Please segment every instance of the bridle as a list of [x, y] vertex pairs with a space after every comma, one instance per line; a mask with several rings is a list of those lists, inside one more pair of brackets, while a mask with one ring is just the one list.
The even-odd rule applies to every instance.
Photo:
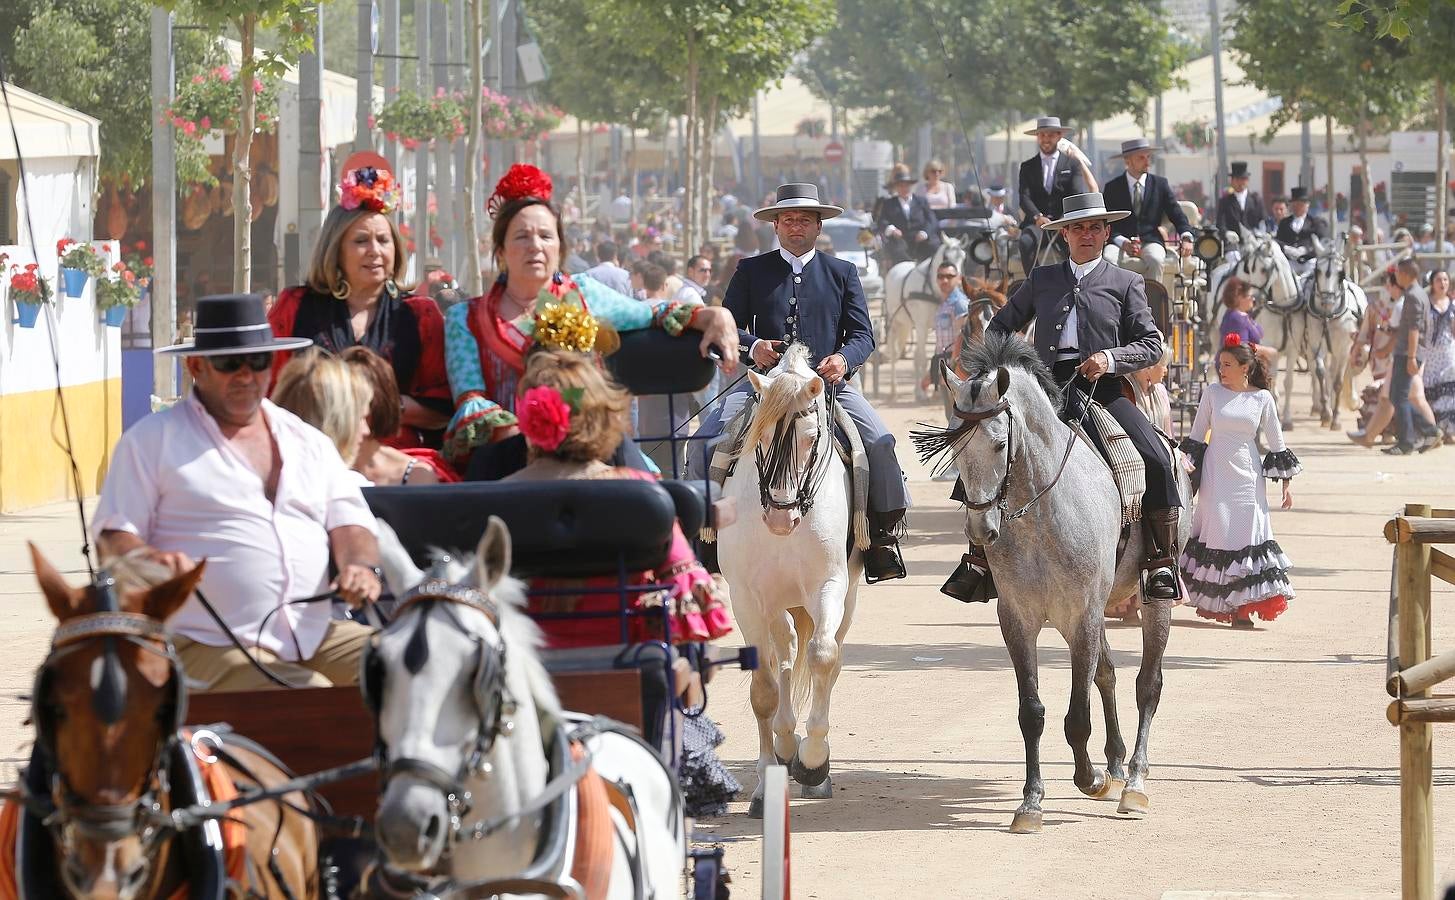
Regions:
[[[517, 707], [505, 684], [506, 652], [504, 645], [495, 646], [476, 634], [477, 661], [472, 683], [479, 723], [473, 745], [454, 774], [429, 761], [410, 757], [389, 758], [388, 748], [382, 736], [377, 738], [375, 752], [381, 774], [381, 794], [393, 778], [404, 775], [419, 779], [440, 791], [445, 797], [450, 814], [450, 829], [441, 858], [447, 857], [462, 837], [482, 838], [505, 823], [501, 822], [490, 829], [485, 821], [468, 827], [464, 822], [471, 809], [472, 795], [465, 785], [472, 777], [491, 774], [488, 758], [498, 738], [509, 735], [515, 727], [511, 718]], [[374, 715], [378, 734], [385, 676], [384, 663], [378, 652], [379, 635], [397, 627], [403, 620], [402, 613], [411, 606], [429, 601], [465, 607], [482, 613], [499, 632], [500, 620], [498, 607], [484, 591], [432, 577], [421, 582], [400, 601], [389, 628], [374, 635], [362, 654], [360, 684], [365, 704]], [[467, 630], [452, 614], [449, 619], [461, 630]], [[428, 606], [421, 615], [429, 615]]]
[[[1348, 302], [1346, 287], [1346, 276], [1340, 254], [1335, 249], [1319, 257], [1315, 263], [1314, 275], [1308, 279], [1309, 293], [1305, 306], [1310, 313], [1326, 322], [1342, 317], [1347, 310]], [[1320, 285], [1320, 270], [1326, 265], [1332, 266], [1338, 260], [1337, 277], [1333, 278], [1334, 287], [1325, 291]]]
[[[808, 408], [784, 417], [777, 423], [766, 454], [760, 445], [755, 447], [760, 503], [764, 511], [798, 509], [805, 517], [814, 505], [818, 490], [826, 476], [833, 451], [828, 407], [832, 401], [832, 393], [821, 403], [815, 402]], [[818, 430], [805, 465], [799, 470], [795, 445], [796, 422], [811, 415], [816, 416]], [[789, 481], [797, 475], [793, 500], [780, 501], [771, 496], [773, 487]]]
[[[1013, 412], [1008, 397], [1002, 396], [998, 403], [982, 411], [964, 412], [956, 406], [952, 409], [956, 417], [967, 423], [969, 427], [965, 434], [967, 439], [982, 422], [1004, 413], [1007, 418], [1007, 438], [1005, 450], [1005, 471], [994, 495], [985, 501], [964, 500], [965, 505], [971, 510], [982, 512], [997, 507], [1009, 522], [1024, 517], [1038, 501], [1056, 486], [1066, 467], [1077, 437], [1076, 429], [1072, 428], [1062, 457], [1056, 473], [1049, 483], [1035, 493], [1025, 505], [1013, 512], [1008, 512], [1008, 494], [1013, 465], [1017, 457], [1014, 439], [1016, 431]], [[1089, 397], [1082, 407], [1082, 418], [1084, 418], [1090, 402]]]
[[1243, 256], [1237, 266], [1243, 275], [1249, 276], [1253, 273], [1255, 260], [1265, 264], [1260, 267], [1264, 270], [1263, 280], [1261, 284], [1254, 284], [1249, 280], [1249, 288], [1255, 300], [1254, 313], [1266, 308], [1281, 316], [1287, 316], [1297, 311], [1303, 300], [1295, 286], [1293, 304], [1286, 306], [1280, 306], [1271, 302], [1271, 287], [1279, 274], [1277, 262], [1274, 257], [1276, 241], [1270, 239], [1258, 242], [1255, 247]]
[[[116, 599], [116, 581], [106, 569], [99, 571], [94, 585], [99, 599], [99, 611], [69, 619], [57, 626], [50, 651], [38, 670], [31, 700], [37, 747], [50, 779], [47, 797], [28, 792], [23, 779], [20, 799], [31, 813], [39, 816], [60, 847], [68, 848], [68, 829], [86, 840], [109, 844], [135, 834], [140, 839], [145, 859], [151, 860], [164, 839], [176, 828], [174, 822], [162, 807], [160, 797], [169, 783], [169, 751], [179, 740], [179, 727], [185, 716], [186, 688], [180, 660], [163, 623], [143, 614], [121, 611]], [[105, 643], [92, 702], [102, 719], [114, 724], [124, 712], [126, 686], [117, 655], [117, 642], [125, 642], [162, 657], [169, 664], [172, 699], [161, 707], [161, 735], [146, 775], [145, 788], [133, 801], [116, 804], [93, 804], [78, 796], [59, 769], [55, 740], [55, 717], [49, 694], [56, 663], [97, 639]]]

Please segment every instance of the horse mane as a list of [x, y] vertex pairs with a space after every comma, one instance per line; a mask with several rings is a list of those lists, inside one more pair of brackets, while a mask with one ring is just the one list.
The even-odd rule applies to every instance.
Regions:
[[788, 347], [775, 367], [769, 374], [773, 380], [767, 391], [759, 396], [757, 405], [739, 449], [757, 446], [764, 434], [787, 416], [797, 411], [797, 403], [802, 390], [815, 376], [808, 363], [809, 355], [808, 347], [800, 343], [794, 343]]
[[[519, 662], [529, 685], [531, 695], [539, 711], [554, 717], [560, 714], [559, 699], [550, 677], [539, 655], [546, 642], [542, 630], [526, 615], [527, 601], [526, 586], [521, 580], [507, 576], [500, 579], [488, 595], [497, 606], [501, 639], [509, 650], [508, 659]], [[462, 557], [449, 556], [447, 561], [441, 559], [444, 579], [449, 582], [478, 588], [474, 554]]]
[[981, 341], [967, 342], [961, 348], [960, 366], [969, 379], [976, 379], [994, 372], [999, 368], [1020, 369], [1033, 376], [1053, 405], [1058, 407], [1063, 398], [1062, 391], [1032, 345], [1017, 334], [1006, 334], [992, 331], [986, 333]]
[[147, 549], [138, 547], [120, 556], [112, 557], [103, 561], [105, 567], [116, 581], [118, 589], [124, 593], [149, 589], [170, 580], [173, 576], [172, 571], [167, 567], [146, 557]]

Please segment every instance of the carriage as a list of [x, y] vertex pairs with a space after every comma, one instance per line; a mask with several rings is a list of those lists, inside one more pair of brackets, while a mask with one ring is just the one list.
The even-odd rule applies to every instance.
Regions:
[[[732, 509], [712, 484], [665, 479], [659, 483], [640, 481], [548, 481], [544, 483], [472, 483], [366, 489], [365, 496], [376, 516], [391, 526], [415, 565], [425, 569], [440, 548], [474, 548], [493, 516], [505, 523], [512, 546], [511, 574], [519, 579], [590, 579], [569, 593], [606, 593], [618, 599], [613, 612], [546, 613], [539, 618], [582, 617], [615, 620], [621, 640], [606, 646], [543, 650], [543, 659], [563, 709], [612, 720], [634, 730], [675, 773], [682, 758], [682, 727], [688, 718], [706, 713], [706, 689], [692, 708], [680, 693], [678, 659], [686, 658], [706, 683], [715, 668], [758, 666], [754, 647], [720, 650], [671, 643], [671, 620], [662, 609], [633, 609], [633, 595], [663, 588], [660, 583], [633, 583], [629, 574], [660, 567], [677, 522], [686, 536], [732, 523]], [[188, 718], [193, 723], [219, 723], [259, 741], [295, 772], [326, 772], [378, 753], [377, 718], [353, 686], [194, 696]], [[711, 377], [711, 365], [695, 354], [695, 344], [653, 332], [623, 335], [623, 347], [609, 362], [616, 378], [635, 395], [680, 394], [703, 387]], [[762, 897], [789, 897], [789, 799], [786, 768], [777, 765], [768, 774], [762, 823]], [[324, 888], [335, 896], [345, 896], [378, 853], [366, 837], [342, 835], [328, 838], [323, 849]], [[562, 796], [543, 808], [543, 838], [520, 883], [556, 884], [572, 818]], [[336, 821], [370, 822], [381, 796], [377, 776], [365, 772], [319, 788]], [[722, 847], [689, 849], [683, 863], [688, 896], [704, 899], [727, 896]], [[630, 640], [630, 618], [660, 614], [663, 640]], [[568, 877], [554, 896], [579, 896]], [[662, 441], [682, 441], [674, 432]]]

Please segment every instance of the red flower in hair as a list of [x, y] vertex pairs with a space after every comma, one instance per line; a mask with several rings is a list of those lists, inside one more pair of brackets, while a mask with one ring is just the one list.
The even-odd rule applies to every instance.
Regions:
[[1224, 348], [1230, 348], [1239, 346], [1242, 343], [1240, 335], [1236, 333], [1230, 333], [1225, 338], [1223, 344]]
[[499, 181], [487, 204], [487, 210], [493, 219], [500, 207], [509, 202], [528, 197], [550, 202], [553, 191], [553, 184], [549, 175], [533, 165], [525, 164], [514, 164]]
[[516, 407], [520, 430], [529, 443], [547, 452], [555, 452], [570, 432], [571, 407], [554, 387], [541, 385], [529, 389], [521, 397]]

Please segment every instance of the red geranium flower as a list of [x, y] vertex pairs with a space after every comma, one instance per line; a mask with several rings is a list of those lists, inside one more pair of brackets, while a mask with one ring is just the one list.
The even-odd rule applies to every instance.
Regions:
[[548, 386], [537, 386], [526, 391], [519, 401], [517, 408], [520, 430], [529, 443], [547, 452], [555, 452], [570, 432], [571, 409], [556, 389]]

